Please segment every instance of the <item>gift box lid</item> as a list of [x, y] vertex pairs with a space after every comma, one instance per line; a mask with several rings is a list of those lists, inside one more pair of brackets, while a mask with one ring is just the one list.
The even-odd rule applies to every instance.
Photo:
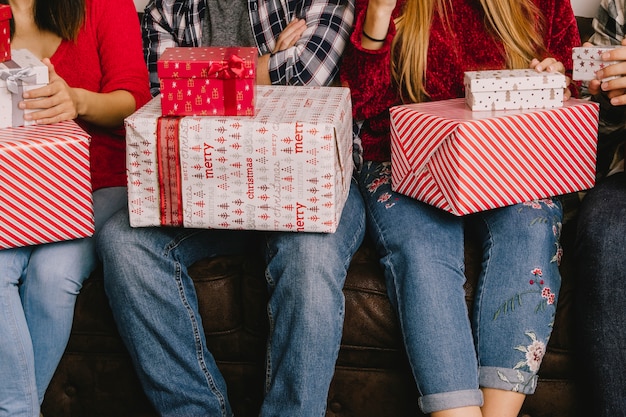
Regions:
[[12, 17], [11, 8], [9, 5], [0, 5], [0, 20], [7, 20], [11, 18]]
[[566, 88], [566, 78], [562, 73], [538, 72], [533, 69], [520, 69], [518, 70], [503, 70], [469, 71], [464, 73], [464, 82], [466, 91], [478, 92], [487, 91], [506, 91], [529, 90], [556, 88]]
[[614, 49], [620, 46], [589, 46], [587, 47], [576, 47], [572, 48], [572, 58], [575, 60], [601, 60], [601, 55], [606, 52]]
[[160, 78], [218, 78], [222, 79], [241, 78], [256, 78], [256, 65], [258, 53], [257, 49], [253, 47], [171, 47], [164, 50], [157, 63], [157, 72]]
[[45, 64], [26, 49], [19, 49], [11, 51], [11, 60], [0, 63], [0, 87], [7, 87], [6, 77], [16, 77], [26, 85], [44, 85], [48, 83], [48, 69]]

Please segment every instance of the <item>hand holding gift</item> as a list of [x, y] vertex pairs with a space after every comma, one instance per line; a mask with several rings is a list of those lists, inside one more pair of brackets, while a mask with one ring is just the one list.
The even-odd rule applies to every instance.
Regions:
[[79, 114], [78, 109], [78, 93], [68, 86], [64, 79], [57, 74], [49, 59], [45, 58], [42, 61], [48, 69], [49, 84], [43, 86], [23, 93], [24, 101], [19, 102], [19, 108], [25, 110], [33, 110], [32, 112], [24, 114], [24, 120], [33, 122], [37, 124], [48, 124], [77, 118]]
[[[603, 92], [609, 98], [612, 105], [619, 106], [626, 104], [626, 46], [626, 40], [622, 40], [622, 46], [603, 52], [599, 59], [605, 62], [612, 62], [612, 64], [602, 68], [596, 72], [596, 79], [590, 80], [588, 84], [589, 92], [593, 95], [599, 94]], [[584, 46], [589, 47], [593, 45], [585, 42]]]
[[[563, 63], [554, 58], [550, 57], [541, 61], [534, 59], [531, 61], [530, 68], [535, 70], [539, 72], [545, 71], [553, 73], [558, 73], [565, 74], [565, 67]], [[569, 90], [569, 86], [571, 82], [570, 78], [566, 76], [565, 79], [565, 86], [564, 90], [563, 101], [568, 100], [571, 96], [571, 91]]]

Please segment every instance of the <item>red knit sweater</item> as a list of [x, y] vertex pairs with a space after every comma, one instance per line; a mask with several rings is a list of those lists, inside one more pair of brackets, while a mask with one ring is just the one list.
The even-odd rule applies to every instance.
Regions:
[[[476, 0], [452, 0], [454, 17], [450, 22], [454, 36], [450, 36], [438, 17], [434, 17], [431, 29], [425, 83], [425, 87], [432, 101], [464, 97], [463, 75], [465, 71], [505, 68], [502, 44], [485, 31], [484, 14], [480, 5]], [[392, 20], [385, 44], [381, 49], [375, 51], [363, 49], [360, 42], [368, 0], [356, 0], [356, 18], [355, 27], [343, 58], [340, 75], [342, 83], [351, 88], [354, 120], [364, 121], [361, 137], [363, 144], [365, 160], [390, 161], [389, 130], [389, 107], [400, 103], [396, 89], [391, 86], [390, 63], [390, 44], [397, 31]], [[571, 48], [580, 44], [575, 17], [569, 0], [535, 0], [542, 11], [546, 22], [545, 43], [550, 55], [563, 63], [570, 74], [572, 69]], [[400, 0], [391, 19], [397, 17], [404, 2]]]
[[[63, 41], [51, 59], [57, 73], [66, 81], [69, 86], [103, 93], [119, 90], [129, 91], [134, 97], [138, 108], [147, 102], [150, 98], [147, 68], [143, 58], [139, 20], [132, 0], [86, 0], [86, 16], [85, 23], [76, 41]], [[92, 185], [94, 190], [104, 187], [126, 185], [125, 153], [125, 138], [123, 126], [118, 129], [104, 129], [80, 120], [76, 121], [92, 136], [91, 149], [91, 163]]]

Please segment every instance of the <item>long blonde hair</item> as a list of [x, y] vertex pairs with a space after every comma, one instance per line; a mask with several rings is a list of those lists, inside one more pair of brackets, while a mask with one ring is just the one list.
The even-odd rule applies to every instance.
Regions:
[[[436, 12], [444, 24], [452, 32], [448, 21], [452, 7], [451, 0], [407, 0], [402, 13], [396, 20], [397, 32], [392, 45], [392, 76], [401, 93], [402, 99], [406, 102], [423, 102], [428, 96], [424, 86], [424, 79], [426, 72], [430, 26]], [[485, 27], [503, 42], [507, 69], [527, 68], [532, 58], [542, 58], [545, 53], [542, 30], [543, 24], [541, 13], [531, 0], [479, 0], [485, 12]]]

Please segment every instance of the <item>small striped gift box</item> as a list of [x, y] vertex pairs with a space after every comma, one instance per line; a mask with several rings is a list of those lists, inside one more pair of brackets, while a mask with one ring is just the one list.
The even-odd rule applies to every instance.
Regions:
[[572, 99], [566, 101], [563, 107], [547, 109], [472, 112], [461, 99], [403, 105], [391, 108], [391, 139], [392, 185], [394, 190], [457, 215], [463, 215], [532, 200], [588, 189], [594, 185], [598, 121], [598, 104], [587, 101]]
[[56, 124], [0, 129], [0, 249], [67, 240], [91, 236], [94, 230], [89, 158], [89, 149], [90, 137], [73, 120]]

